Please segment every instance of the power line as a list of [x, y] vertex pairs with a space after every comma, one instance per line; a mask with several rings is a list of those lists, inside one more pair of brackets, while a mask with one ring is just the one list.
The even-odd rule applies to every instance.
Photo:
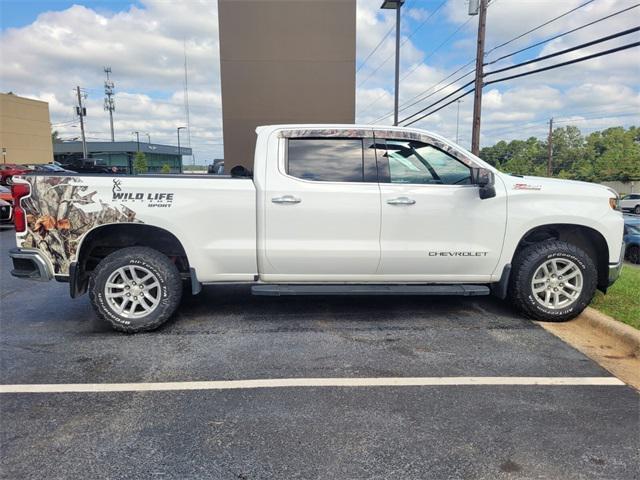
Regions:
[[369, 59], [379, 48], [389, 36], [393, 31], [395, 27], [393, 25], [387, 32], [384, 36], [371, 52], [369, 53], [365, 59], [356, 70], [356, 74], [360, 71]]
[[[466, 96], [474, 92], [476, 88], [471, 88], [471, 89], [436, 109], [423, 115], [420, 117], [408, 123], [403, 126], [409, 126], [439, 111], [453, 103], [454, 103]], [[475, 82], [470, 82], [473, 83]], [[419, 113], [421, 112], [416, 112]]]
[[539, 46], [564, 36], [570, 34], [588, 27], [638, 7], [640, 4], [637, 4], [618, 11], [611, 14], [575, 28], [553, 36], [513, 52], [500, 57], [484, 64], [485, 66], [493, 64], [499, 61]]
[[[409, 41], [412, 36], [423, 26], [445, 5], [447, 0], [445, 0], [440, 3], [440, 5], [417, 27], [401, 42], [400, 47], [402, 47], [405, 43]], [[357, 85], [358, 88], [363, 85], [367, 81], [385, 64], [394, 56], [393, 52], [392, 54], [385, 58], [366, 78]]]
[[462, 86], [433, 103], [426, 107], [400, 121], [399, 123], [402, 123], [410, 119], [445, 100], [458, 93], [471, 85], [475, 83], [475, 79], [470, 81]]
[[[526, 61], [497, 70], [486, 73], [484, 77], [498, 73], [514, 69], [561, 55], [580, 49], [610, 40], [639, 31], [640, 27], [635, 27], [630, 29], [598, 39], [588, 42], [541, 57]], [[468, 87], [473, 82], [469, 82], [451, 93], [426, 107], [400, 121], [402, 123], [425, 111]], [[558, 64], [552, 68], [565, 65], [582, 61], [581, 59], [575, 59], [566, 63]], [[533, 73], [543, 71], [550, 68], [532, 70], [524, 73]], [[518, 78], [518, 75], [502, 79], [501, 81], [513, 78]], [[496, 83], [496, 81], [485, 82], [484, 85], [488, 85], [492, 83]], [[579, 57], [583, 59], [596, 58], [589, 56], [587, 57]], [[614, 49], [611, 53], [618, 51]], [[431, 94], [437, 93], [437, 91]], [[418, 103], [423, 100], [414, 103]]]
[[635, 27], [588, 42], [540, 57], [526, 61], [517, 64], [492, 71], [486, 73], [485, 76], [491, 75], [510, 70], [549, 59], [558, 56], [574, 51], [623, 36], [640, 31], [640, 27]]
[[[506, 77], [501, 78], [484, 83], [484, 86], [526, 76], [581, 62], [602, 56], [611, 54], [628, 49], [640, 46], [640, 42], [633, 43], [624, 45], [600, 52], [541, 68]], [[431, 115], [469, 94], [473, 92], [476, 88], [473, 88], [436, 109], [423, 115], [417, 119], [410, 122], [404, 126], [408, 126], [417, 122]], [[464, 86], [455, 92], [440, 100], [417, 112], [410, 117], [400, 121], [399, 123], [403, 123], [408, 119], [416, 115], [425, 111], [439, 103], [446, 98], [462, 90]]]
[[[401, 105], [400, 111], [404, 111], [413, 106], [423, 101], [457, 82], [467, 76], [475, 72], [475, 68], [462, 75], [449, 83], [434, 91], [428, 95], [410, 104], [407, 103], [421, 96], [462, 70], [466, 67], [475, 62], [475, 60], [472, 60], [459, 68], [447, 76], [418, 94], [411, 98]], [[388, 117], [391, 113], [379, 118], [376, 122]]]
[[640, 46], [640, 42], [633, 42], [635, 43], [628, 44], [586, 56], [541, 68], [501, 78], [484, 83], [485, 86], [488, 85], [513, 79], [561, 67], [577, 63], [602, 56], [607, 55], [635, 47]]
[[[441, 48], [449, 42], [461, 29], [468, 24], [470, 20], [462, 24], [445, 40], [437, 47], [433, 50], [410, 70], [401, 77], [400, 81], [404, 80], [419, 68]], [[361, 113], [368, 111], [368, 110], [386, 95], [386, 90], [385, 92], [367, 105], [364, 108]], [[443, 79], [439, 83], [449, 78], [471, 63], [470, 62]], [[428, 89], [406, 101], [405, 104], [429, 90], [433, 86]], [[385, 118], [393, 114], [392, 112], [381, 118]], [[437, 87], [437, 84], [433, 85]]]
[[545, 22], [517, 36], [490, 49], [486, 54], [487, 56], [492, 52], [509, 44], [552, 23], [582, 8], [594, 2], [596, 0], [589, 0]]

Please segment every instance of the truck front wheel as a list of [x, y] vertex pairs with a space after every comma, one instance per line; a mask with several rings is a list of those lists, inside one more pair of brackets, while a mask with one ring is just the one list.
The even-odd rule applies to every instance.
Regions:
[[89, 281], [89, 293], [92, 305], [99, 316], [117, 330], [130, 333], [153, 330], [168, 320], [179, 305], [182, 293], [182, 281], [176, 266], [163, 254], [148, 247], [131, 247], [119, 250], [105, 257], [93, 272]]
[[591, 257], [579, 248], [566, 242], [553, 240], [530, 245], [516, 255], [509, 291], [510, 297], [516, 308], [529, 317], [537, 320], [558, 322], [570, 320], [581, 313], [591, 301], [595, 292], [597, 283], [597, 270]]

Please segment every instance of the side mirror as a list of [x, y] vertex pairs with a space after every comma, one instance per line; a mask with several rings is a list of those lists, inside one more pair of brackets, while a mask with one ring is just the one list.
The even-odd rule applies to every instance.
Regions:
[[479, 186], [479, 193], [480, 199], [485, 199], [492, 198], [496, 196], [495, 184], [495, 178], [494, 174], [491, 170], [483, 168], [472, 168], [472, 183]]

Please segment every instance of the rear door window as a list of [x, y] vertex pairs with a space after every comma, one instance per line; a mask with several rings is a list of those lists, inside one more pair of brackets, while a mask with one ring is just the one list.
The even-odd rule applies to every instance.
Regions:
[[363, 182], [364, 177], [363, 158], [363, 139], [345, 138], [295, 138], [288, 140], [287, 159], [286, 171], [288, 175], [305, 180], [332, 182]]

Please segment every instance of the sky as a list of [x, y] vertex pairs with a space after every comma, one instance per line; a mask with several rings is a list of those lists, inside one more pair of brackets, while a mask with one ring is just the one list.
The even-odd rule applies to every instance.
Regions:
[[[195, 163], [208, 163], [223, 156], [217, 6], [217, 0], [76, 0], [0, 0], [0, 90], [49, 102], [52, 125], [65, 140], [80, 137], [74, 112], [76, 84], [81, 86], [86, 95], [88, 140], [109, 140], [109, 114], [103, 109], [104, 87], [104, 66], [110, 66], [115, 87], [115, 131], [117, 140], [131, 140], [133, 131], [148, 133], [152, 142], [176, 144], [176, 127], [185, 125], [184, 92], [184, 57], [187, 52], [191, 137]], [[481, 145], [490, 145], [499, 140], [545, 136], [551, 116], [557, 126], [575, 125], [585, 133], [612, 126], [640, 125], [640, 47], [565, 67], [484, 87]], [[445, 85], [473, 68], [473, 63], [445, 81], [441, 81], [474, 59], [478, 16], [469, 16], [466, 0], [406, 0], [402, 12], [400, 78], [401, 121], [474, 78], [470, 75], [451, 85]], [[492, 0], [488, 10], [486, 48], [488, 62], [636, 4], [635, 0], [596, 0], [570, 14], [500, 48], [495, 47], [588, 0]], [[395, 12], [380, 9], [381, 0], [357, 0], [356, 122], [389, 124], [393, 121], [394, 35]], [[640, 7], [488, 65], [488, 71], [542, 56], [636, 26], [640, 17]], [[469, 96], [412, 125], [442, 134], [470, 148], [473, 96]], [[509, 72], [518, 73], [640, 40], [638, 32]]]

